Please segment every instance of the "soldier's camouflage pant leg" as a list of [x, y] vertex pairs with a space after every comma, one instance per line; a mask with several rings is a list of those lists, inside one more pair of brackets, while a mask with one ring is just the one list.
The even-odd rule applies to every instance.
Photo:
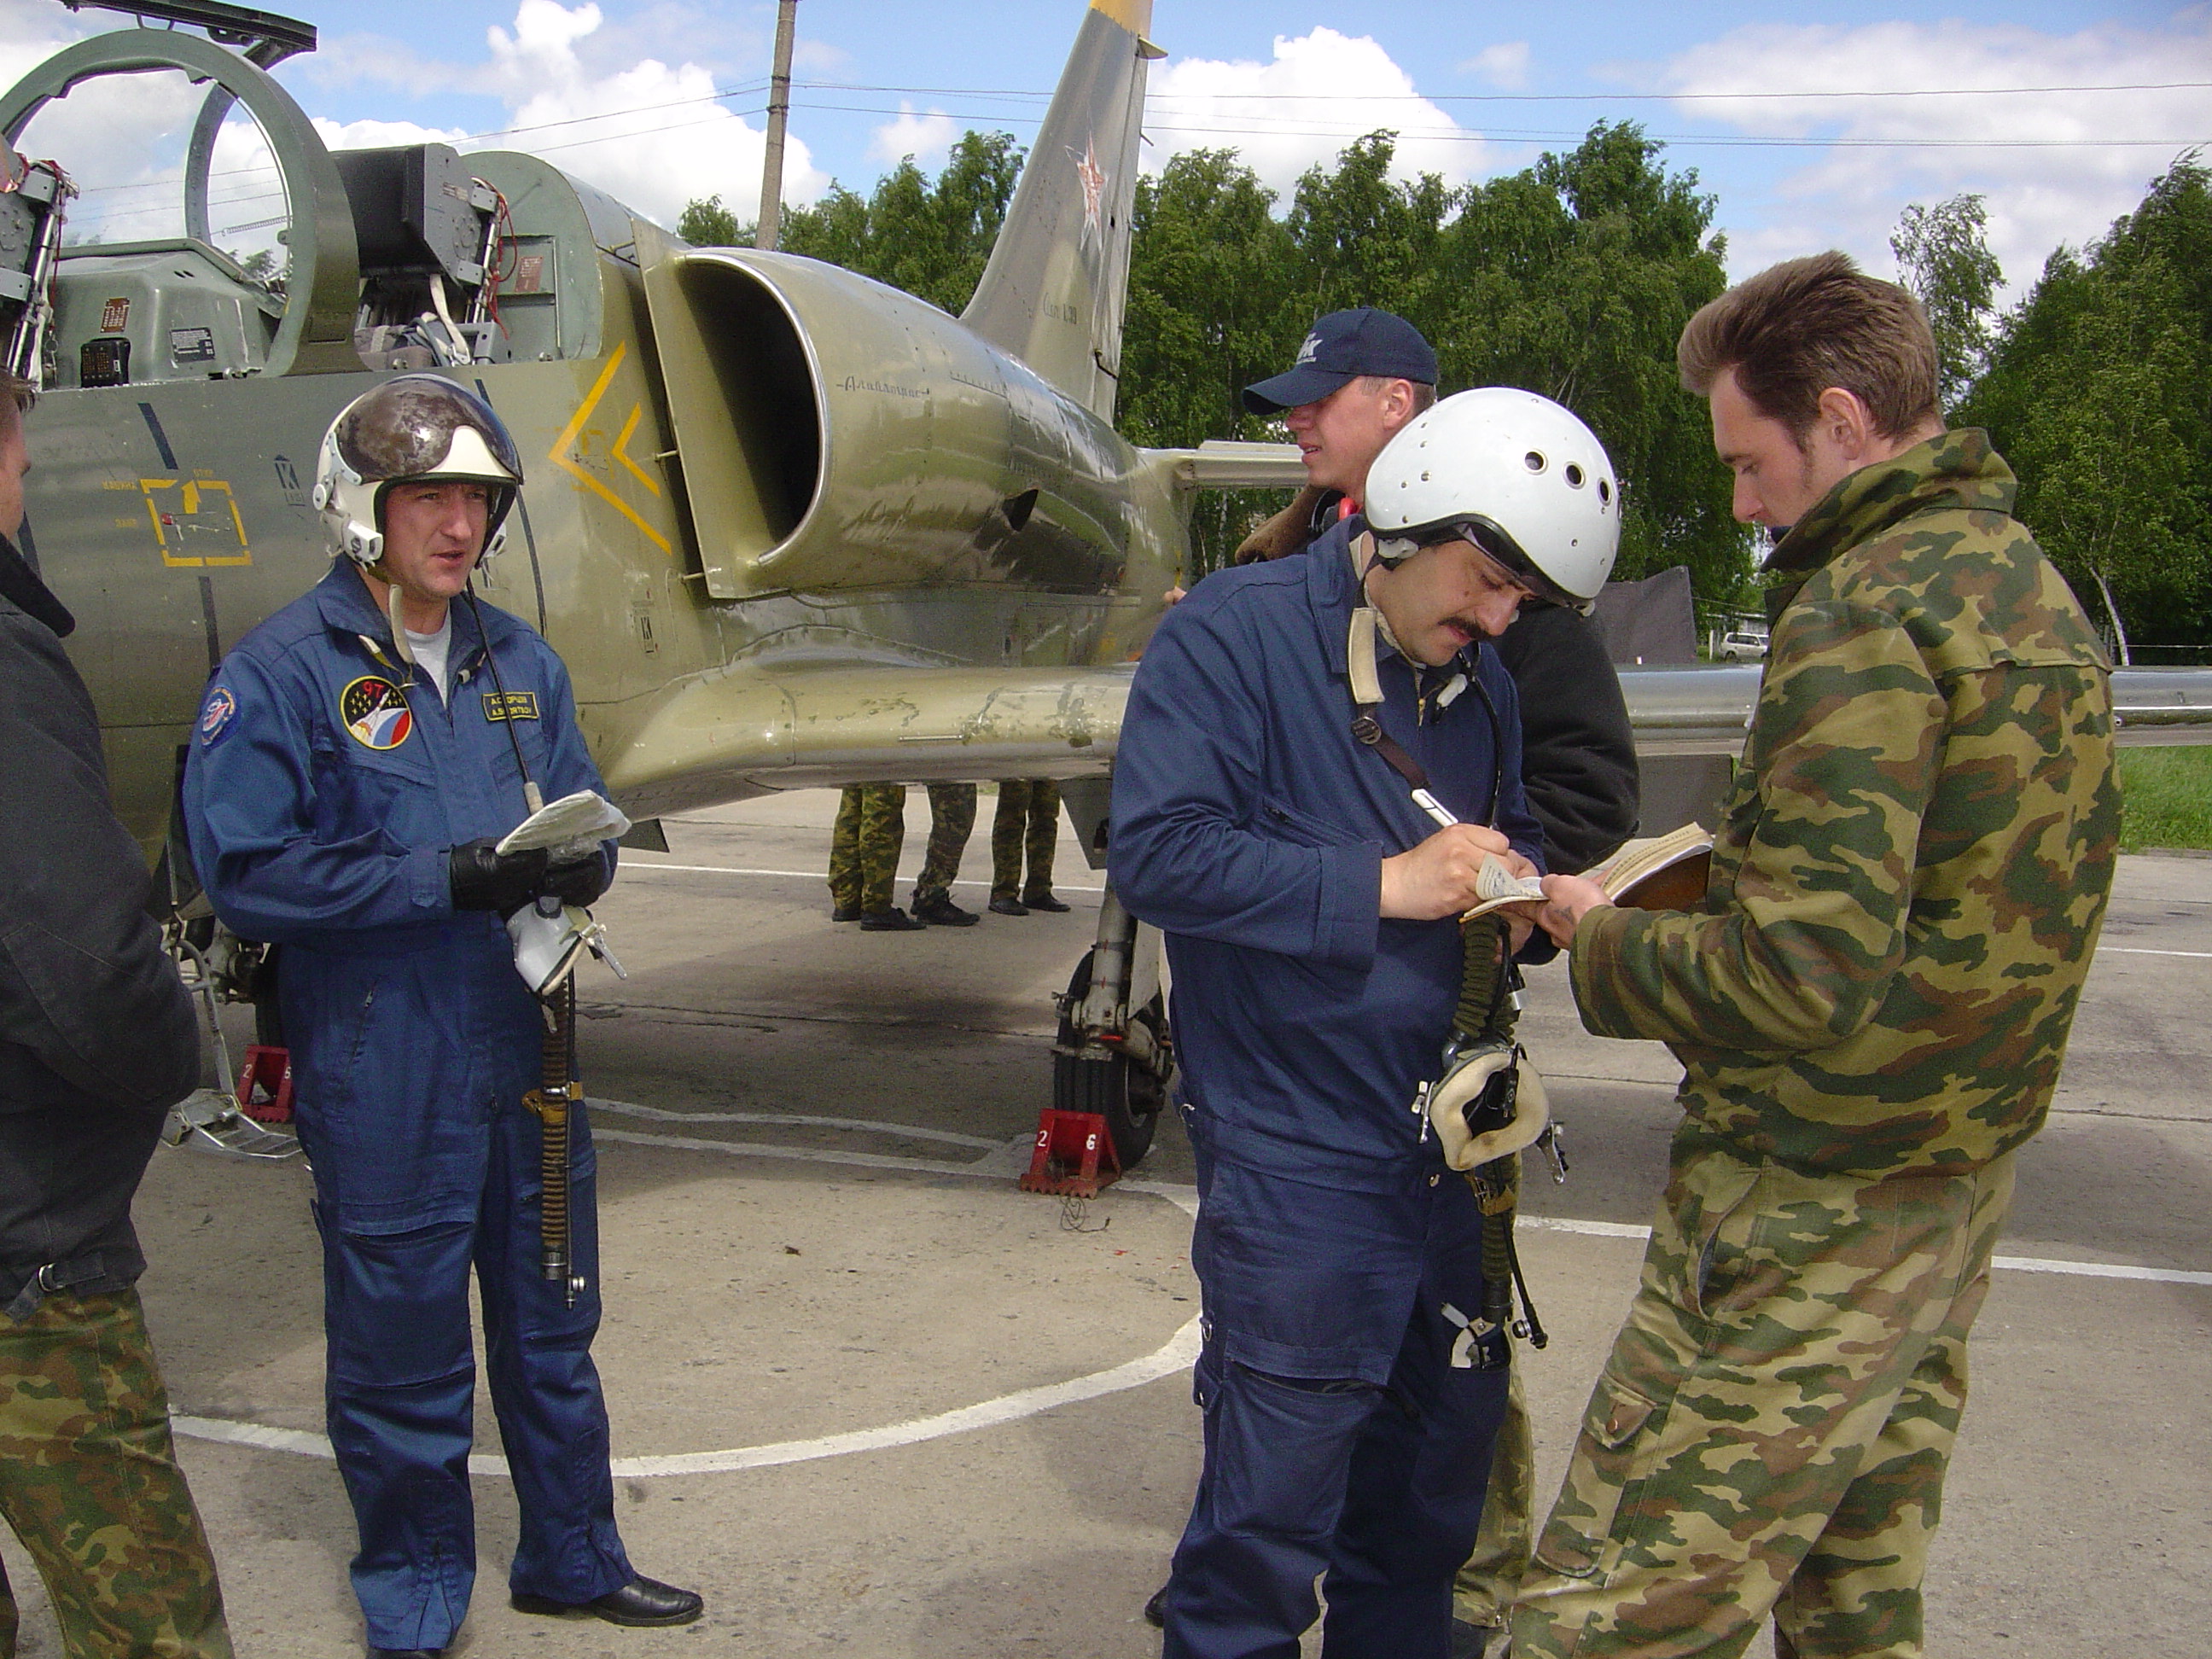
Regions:
[[[0, 1317], [0, 1507], [44, 1578], [70, 1659], [232, 1659], [216, 1571], [183, 1473], [174, 1460], [167, 1399], [135, 1291], [47, 1297], [22, 1324]], [[13, 1627], [15, 1609], [9, 1595], [0, 1625]], [[12, 1628], [0, 1654], [15, 1652]]]
[[1461, 1621], [1490, 1629], [1504, 1628], [1510, 1618], [1511, 1604], [1530, 1559], [1534, 1473], [1534, 1439], [1522, 1378], [1522, 1357], [1516, 1352], [1512, 1364], [1505, 1412], [1494, 1447], [1480, 1524], [1473, 1553], [1454, 1577], [1454, 1614]]
[[[993, 896], [1012, 899], [1024, 892], [1047, 893], [1050, 889], [1058, 835], [1060, 800], [1056, 781], [1045, 780], [1002, 781], [993, 826]], [[1024, 859], [1027, 861], [1027, 881], [1024, 881]]]
[[856, 903], [866, 912], [891, 908], [893, 884], [902, 845], [905, 785], [871, 784], [849, 787], [843, 792], [833, 831], [829, 883], [834, 903], [843, 908]]
[[860, 786], [848, 786], [842, 791], [833, 828], [827, 881], [834, 906], [842, 910], [859, 904], [860, 887], [858, 853], [859, 833], [865, 793]]
[[1634, 1304], [1593, 1395], [1559, 1497], [1539, 1542], [1512, 1620], [1516, 1659], [1657, 1659], [1743, 1654], [1771, 1611], [1802, 1659], [1917, 1659], [1922, 1651], [1920, 1584], [1966, 1388], [1964, 1345], [1987, 1289], [1989, 1263], [2013, 1190], [2010, 1157], [1966, 1175], [1917, 1174], [1873, 1182], [1750, 1163], [1686, 1134], [1680, 1136]]
[[972, 831], [977, 807], [977, 787], [972, 783], [933, 783], [927, 786], [932, 814], [932, 826], [924, 863], [915, 879], [913, 899], [916, 906], [948, 896], [951, 885], [957, 878], [963, 854]]

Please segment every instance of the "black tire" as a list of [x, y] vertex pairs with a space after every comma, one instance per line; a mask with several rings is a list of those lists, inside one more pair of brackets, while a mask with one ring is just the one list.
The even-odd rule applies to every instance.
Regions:
[[[1125, 1170], [1133, 1169], [1149, 1152], [1168, 1093], [1162, 1081], [1120, 1054], [1103, 1058], [1056, 1052], [1054, 1055], [1054, 1105], [1056, 1109], [1097, 1114], [1104, 1117], [1119, 1163]], [[1058, 1028], [1059, 1048], [1072, 1048], [1079, 1037], [1071, 1015], [1089, 992], [1092, 956], [1087, 951], [1077, 964], [1069, 982]], [[1147, 1025], [1156, 1042], [1165, 1044], [1167, 1026], [1163, 997], [1158, 994], [1132, 1018]]]

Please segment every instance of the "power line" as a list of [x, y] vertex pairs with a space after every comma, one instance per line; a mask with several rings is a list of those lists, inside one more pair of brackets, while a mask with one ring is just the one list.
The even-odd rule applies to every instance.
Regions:
[[[1310, 102], [1403, 100], [1436, 104], [1455, 103], [1684, 101], [1733, 101], [2027, 95], [2212, 89], [2212, 82], [2144, 83], [2083, 83], [2050, 86], [1810, 89], [1797, 91], [1693, 92], [1632, 92], [1574, 94], [1352, 94], [1230, 92], [1185, 94], [1148, 88], [1147, 100], [1178, 98]], [[811, 90], [869, 92], [927, 96], [1010, 98], [1046, 101], [1051, 94], [1031, 90], [923, 87], [811, 81], [793, 84]]]

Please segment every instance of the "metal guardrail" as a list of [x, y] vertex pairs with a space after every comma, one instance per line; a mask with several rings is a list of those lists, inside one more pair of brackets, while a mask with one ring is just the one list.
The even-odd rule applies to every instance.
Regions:
[[[1704, 665], [1668, 668], [1636, 667], [1620, 671], [1639, 752], [1647, 755], [1734, 755], [1740, 751], [1763, 671], [1756, 665]], [[2124, 745], [2212, 744], [2212, 667], [2153, 667], [2116, 670], [2112, 683], [2119, 740]]]

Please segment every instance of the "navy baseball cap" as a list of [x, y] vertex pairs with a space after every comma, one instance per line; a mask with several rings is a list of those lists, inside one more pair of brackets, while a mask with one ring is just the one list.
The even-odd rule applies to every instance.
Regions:
[[1313, 324], [1290, 371], [1246, 387], [1242, 398], [1249, 411], [1265, 416], [1322, 399], [1356, 377], [1369, 375], [1404, 380], [1431, 386], [1438, 380], [1436, 353], [1418, 330], [1399, 316], [1370, 307], [1327, 313]]

